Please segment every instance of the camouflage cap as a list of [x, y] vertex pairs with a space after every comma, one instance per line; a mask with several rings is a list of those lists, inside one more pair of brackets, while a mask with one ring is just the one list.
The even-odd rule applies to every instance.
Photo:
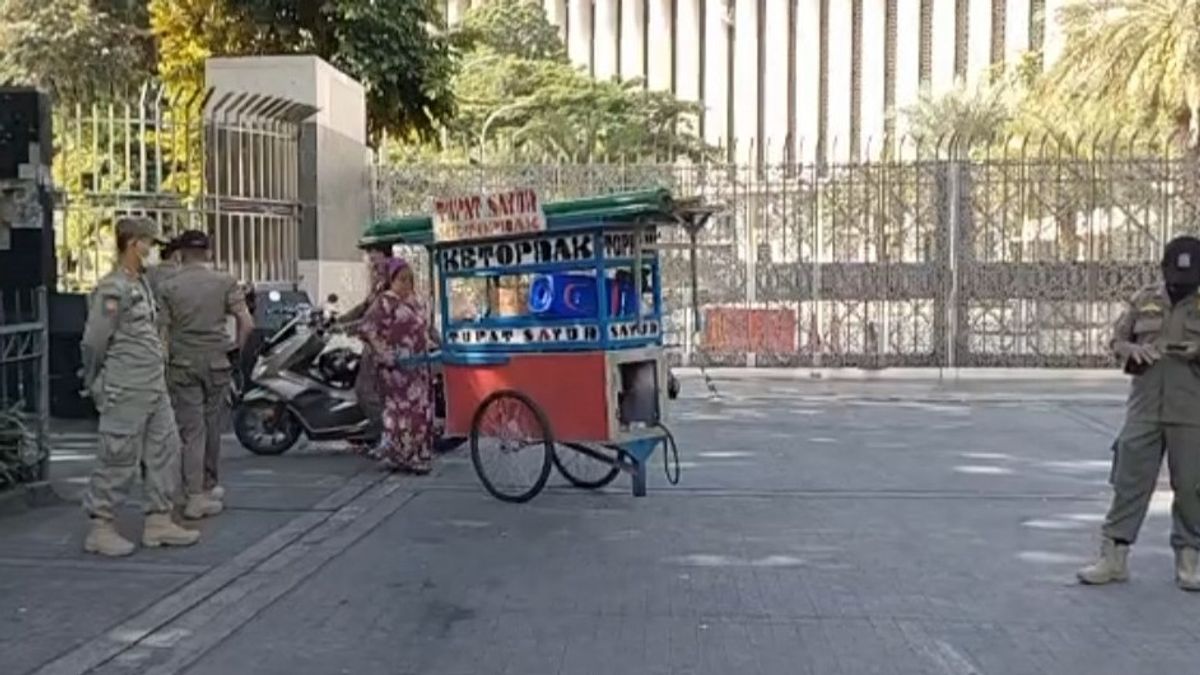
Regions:
[[152, 219], [141, 217], [120, 217], [116, 223], [116, 233], [118, 237], [145, 239], [149, 239], [155, 242], [162, 243], [160, 228]]

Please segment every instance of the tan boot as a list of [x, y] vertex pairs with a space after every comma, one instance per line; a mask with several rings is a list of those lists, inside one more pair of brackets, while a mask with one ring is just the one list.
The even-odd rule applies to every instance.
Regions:
[[1110, 539], [1105, 539], [1102, 544], [1099, 559], [1092, 564], [1078, 571], [1077, 576], [1081, 583], [1089, 585], [1101, 585], [1110, 583], [1127, 581], [1129, 577], [1127, 563], [1129, 549], [1127, 545], [1118, 544]]
[[165, 513], [147, 514], [143, 536], [143, 545], [147, 547], [172, 546], [189, 546], [195, 544], [199, 539], [200, 535], [198, 531], [190, 530], [180, 527], [172, 521], [170, 515]]
[[123, 557], [132, 554], [135, 549], [135, 545], [120, 535], [117, 531], [112, 521], [96, 518], [91, 520], [91, 527], [84, 543], [85, 552], [114, 557]]
[[183, 514], [186, 519], [196, 520], [221, 513], [223, 509], [223, 503], [205, 494], [199, 494], [197, 495], [190, 495], [184, 508]]
[[1188, 548], [1176, 549], [1176, 583], [1182, 589], [1188, 591], [1200, 591], [1200, 550]]

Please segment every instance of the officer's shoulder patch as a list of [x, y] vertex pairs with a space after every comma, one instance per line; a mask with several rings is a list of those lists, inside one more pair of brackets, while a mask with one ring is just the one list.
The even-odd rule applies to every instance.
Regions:
[[106, 314], [110, 316], [114, 316], [119, 313], [120, 306], [120, 302], [119, 298], [112, 296], [106, 296], [103, 300], [103, 307]]

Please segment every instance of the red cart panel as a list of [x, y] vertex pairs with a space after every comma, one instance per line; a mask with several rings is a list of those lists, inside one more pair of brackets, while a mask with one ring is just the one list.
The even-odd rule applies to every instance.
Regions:
[[506, 364], [489, 366], [445, 364], [444, 371], [447, 412], [446, 421], [446, 435], [466, 437], [470, 434], [472, 420], [478, 408], [489, 395], [499, 390], [513, 390], [528, 396], [543, 410], [556, 438], [583, 441], [610, 442], [609, 410], [606, 354], [602, 351], [573, 354], [512, 354]]

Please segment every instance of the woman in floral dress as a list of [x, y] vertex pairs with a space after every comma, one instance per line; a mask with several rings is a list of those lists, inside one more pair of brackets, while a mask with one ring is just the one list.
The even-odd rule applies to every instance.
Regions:
[[387, 289], [377, 296], [365, 315], [360, 332], [378, 367], [378, 387], [383, 400], [383, 435], [377, 454], [387, 469], [424, 474], [431, 470], [433, 433], [433, 411], [430, 373], [425, 359], [432, 345], [430, 330], [424, 305], [415, 296], [412, 268], [401, 258], [390, 258], [385, 265]]

